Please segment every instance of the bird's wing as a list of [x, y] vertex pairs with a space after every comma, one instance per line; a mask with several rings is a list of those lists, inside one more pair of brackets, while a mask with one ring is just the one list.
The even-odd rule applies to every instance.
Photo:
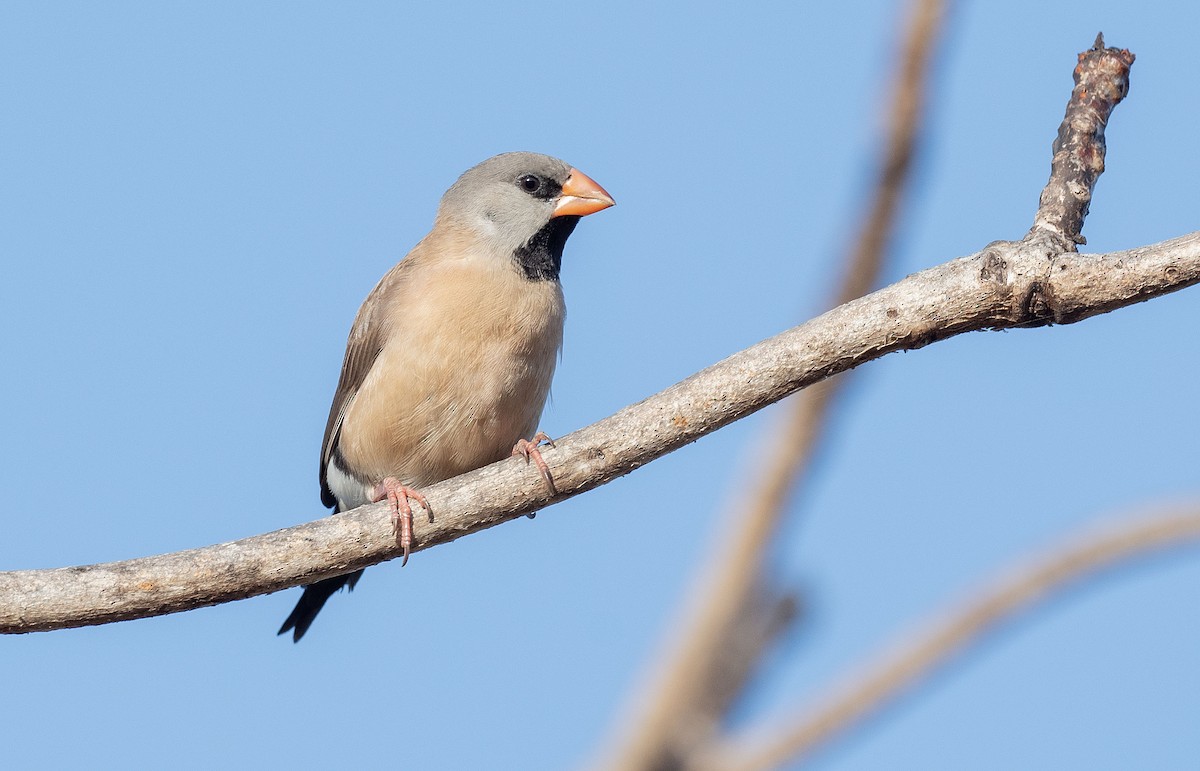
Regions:
[[344, 416], [383, 348], [388, 336], [387, 322], [389, 315], [388, 310], [397, 301], [397, 297], [411, 271], [410, 266], [415, 262], [411, 255], [395, 266], [381, 279], [360, 308], [350, 332], [342, 368], [328, 418], [323, 440], [319, 475], [322, 502], [331, 509], [338, 503], [327, 482], [328, 465], [336, 449]]

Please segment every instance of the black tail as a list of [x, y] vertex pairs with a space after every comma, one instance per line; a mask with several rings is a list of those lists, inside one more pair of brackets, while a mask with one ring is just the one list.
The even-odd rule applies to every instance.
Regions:
[[293, 641], [298, 642], [304, 635], [330, 596], [341, 589], [345, 585], [352, 591], [364, 571], [362, 569], [352, 573], [325, 579], [305, 587], [303, 594], [277, 634], [281, 635], [294, 628]]

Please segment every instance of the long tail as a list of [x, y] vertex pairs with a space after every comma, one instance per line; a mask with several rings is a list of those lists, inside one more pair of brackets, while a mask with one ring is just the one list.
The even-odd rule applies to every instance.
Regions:
[[293, 641], [298, 642], [304, 635], [330, 596], [338, 591], [345, 585], [351, 592], [362, 575], [363, 569], [352, 573], [325, 579], [305, 587], [303, 594], [277, 634], [281, 635], [294, 628]]

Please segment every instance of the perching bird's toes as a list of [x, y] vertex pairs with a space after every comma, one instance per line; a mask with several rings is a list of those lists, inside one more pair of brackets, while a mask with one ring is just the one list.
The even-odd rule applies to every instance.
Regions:
[[397, 542], [403, 552], [402, 567], [406, 564], [410, 554], [413, 537], [413, 516], [409, 498], [416, 500], [428, 513], [432, 522], [432, 510], [424, 495], [412, 488], [402, 484], [399, 480], [393, 477], [387, 477], [375, 487], [373, 501], [377, 502], [386, 498], [393, 507], [391, 519]]
[[532, 460], [537, 467], [551, 494], [557, 494], [557, 490], [547, 465], [538, 447], [540, 443], [544, 443], [551, 447], [555, 447], [553, 440], [545, 433], [539, 431], [531, 440], [519, 439], [512, 451], [512, 457], [522, 456], [527, 463]]

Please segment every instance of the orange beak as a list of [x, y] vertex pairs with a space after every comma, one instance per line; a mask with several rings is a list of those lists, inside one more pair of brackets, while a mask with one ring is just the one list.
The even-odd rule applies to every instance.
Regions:
[[615, 201], [600, 185], [586, 175], [576, 169], [572, 168], [566, 181], [562, 188], [560, 199], [553, 212], [552, 217], [569, 215], [584, 216], [600, 211], [614, 205]]

